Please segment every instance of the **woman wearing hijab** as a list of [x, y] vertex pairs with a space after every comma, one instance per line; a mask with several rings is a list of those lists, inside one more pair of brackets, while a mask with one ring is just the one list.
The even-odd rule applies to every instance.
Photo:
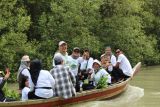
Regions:
[[31, 60], [30, 67], [30, 72], [32, 81], [30, 89], [32, 91], [28, 93], [28, 98], [31, 99], [45, 99], [53, 97], [54, 93], [53, 91], [54, 89], [55, 81], [51, 74], [50, 75], [49, 71], [45, 70], [42, 70], [42, 65], [40, 60], [36, 59], [32, 61]]
[[29, 81], [29, 87], [31, 83], [31, 78], [29, 70], [30, 60], [29, 56], [28, 55], [24, 55], [21, 60], [21, 63], [18, 71], [17, 78], [17, 79], [19, 83], [19, 89], [21, 93], [21, 89], [22, 90], [20, 86], [21, 86], [22, 75], [27, 76]]

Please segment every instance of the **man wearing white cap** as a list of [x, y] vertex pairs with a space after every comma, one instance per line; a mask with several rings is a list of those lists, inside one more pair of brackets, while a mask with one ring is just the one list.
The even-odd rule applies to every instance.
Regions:
[[19, 83], [19, 90], [23, 90], [20, 88], [21, 82], [21, 78], [22, 80], [21, 75], [24, 75], [28, 77], [29, 83], [29, 87], [31, 84], [31, 78], [29, 70], [30, 63], [30, 59], [28, 55], [24, 55], [21, 60], [21, 62], [17, 75], [17, 79]]
[[67, 65], [68, 63], [68, 58], [67, 47], [67, 43], [64, 41], [60, 41], [58, 45], [59, 45], [59, 47], [58, 51], [54, 54], [53, 63], [53, 68], [55, 65], [54, 58], [57, 56], [61, 56], [62, 57], [64, 61], [64, 65]]

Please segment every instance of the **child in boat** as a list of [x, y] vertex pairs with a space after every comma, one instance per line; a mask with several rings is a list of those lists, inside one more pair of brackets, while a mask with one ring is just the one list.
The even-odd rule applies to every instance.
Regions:
[[22, 84], [21, 82], [21, 87], [20, 88], [22, 89], [22, 93], [21, 100], [24, 101], [28, 100], [28, 92], [30, 91], [29, 84], [28, 76], [22, 75], [22, 81], [21, 79]]

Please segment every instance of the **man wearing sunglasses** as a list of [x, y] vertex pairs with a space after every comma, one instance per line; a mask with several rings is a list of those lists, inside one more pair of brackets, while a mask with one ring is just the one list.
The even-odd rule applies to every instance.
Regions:
[[117, 61], [116, 65], [114, 67], [117, 73], [117, 77], [115, 77], [115, 79], [119, 79], [124, 78], [125, 80], [131, 76], [132, 76], [133, 73], [131, 65], [128, 59], [127, 58], [120, 49], [117, 49], [116, 51]]

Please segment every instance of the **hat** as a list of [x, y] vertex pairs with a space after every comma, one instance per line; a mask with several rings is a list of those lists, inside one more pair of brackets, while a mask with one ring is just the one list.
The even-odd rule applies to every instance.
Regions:
[[60, 47], [62, 44], [68, 44], [64, 41], [60, 41], [59, 44]]
[[105, 54], [103, 54], [99, 57], [101, 58], [105, 56]]
[[30, 61], [30, 59], [28, 55], [24, 55], [21, 60], [22, 61]]
[[59, 55], [58, 55], [54, 57], [54, 62], [57, 63], [61, 63], [63, 60], [63, 58]]
[[100, 60], [99, 62], [96, 58], [93, 62], [93, 64], [96, 63], [100, 65], [101, 66]]
[[80, 51], [80, 48], [79, 47], [75, 47], [74, 46], [73, 51], [77, 50]]

